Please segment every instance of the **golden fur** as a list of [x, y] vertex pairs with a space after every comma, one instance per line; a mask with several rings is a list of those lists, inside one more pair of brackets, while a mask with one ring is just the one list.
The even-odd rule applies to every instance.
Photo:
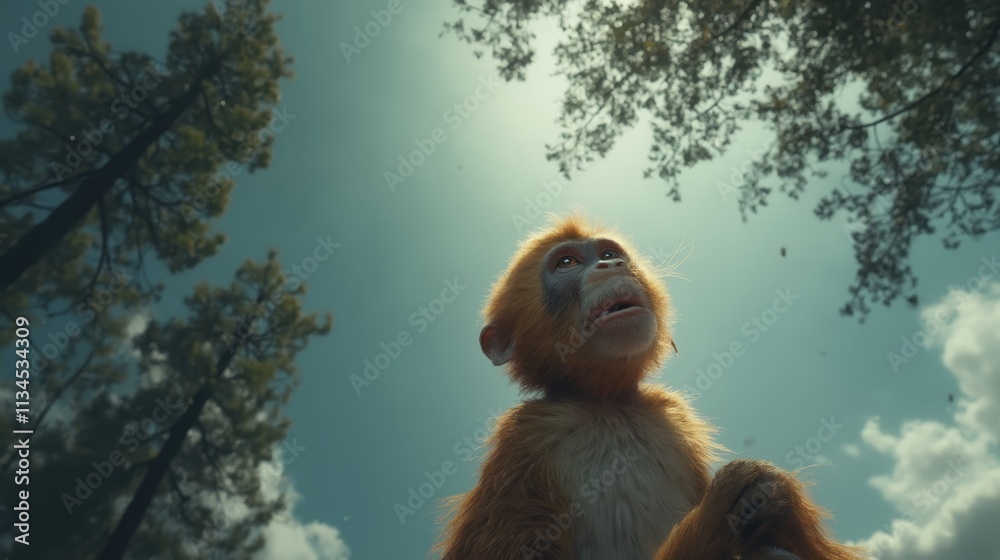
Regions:
[[[479, 482], [472, 491], [447, 502], [449, 519], [437, 548], [445, 560], [501, 560], [534, 558], [559, 560], [749, 560], [770, 558], [769, 547], [780, 547], [806, 560], [858, 560], [861, 554], [832, 540], [821, 522], [825, 514], [810, 500], [797, 478], [764, 462], [743, 460], [730, 462], [711, 479], [708, 468], [720, 448], [712, 441], [713, 428], [698, 417], [681, 395], [641, 383], [643, 378], [660, 367], [673, 343], [669, 326], [670, 304], [667, 292], [636, 252], [614, 232], [589, 225], [582, 217], [572, 216], [556, 223], [525, 241], [493, 288], [483, 312], [487, 325], [481, 338], [485, 353], [494, 336], [511, 343], [497, 363], [506, 363], [508, 373], [525, 391], [542, 393], [509, 410], [500, 419], [480, 471]], [[656, 342], [638, 354], [612, 359], [594, 353], [574, 331], [582, 323], [578, 308], [556, 317], [547, 311], [542, 288], [543, 258], [559, 242], [610, 237], [627, 253], [627, 271], [644, 290], [656, 322]]]

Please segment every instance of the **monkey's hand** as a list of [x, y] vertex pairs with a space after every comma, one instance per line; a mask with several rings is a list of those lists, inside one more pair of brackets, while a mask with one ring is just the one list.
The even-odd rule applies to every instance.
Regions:
[[776, 555], [779, 551], [788, 557], [803, 560], [857, 560], [861, 558], [859, 550], [844, 546], [832, 539], [822, 522], [827, 514], [811, 501], [802, 484], [791, 474], [763, 461], [735, 460], [719, 470], [701, 503], [676, 526], [657, 555], [658, 560], [712, 560], [784, 558]]

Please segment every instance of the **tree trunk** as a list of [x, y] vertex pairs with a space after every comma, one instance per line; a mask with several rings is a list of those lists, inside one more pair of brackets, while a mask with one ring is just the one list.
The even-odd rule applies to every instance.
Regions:
[[138, 162], [151, 145], [170, 128], [181, 114], [188, 109], [202, 91], [204, 81], [210, 74], [203, 72], [184, 94], [163, 114], [156, 118], [127, 145], [96, 172], [87, 179], [45, 219], [37, 224], [17, 241], [15, 245], [0, 256], [0, 293], [2, 293], [57, 245], [76, 225], [111, 189], [119, 177]]
[[[170, 465], [180, 451], [190, 429], [195, 426], [202, 410], [212, 394], [211, 385], [205, 385], [196, 392], [191, 403], [182, 415], [171, 428], [168, 438], [148, 468], [135, 494], [126, 508], [97, 560], [121, 560], [131, 539], [140, 525], [148, 508], [156, 495], [158, 488], [168, 472]], [[224, 352], [220, 358], [211, 379], [219, 377], [229, 366], [239, 346], [238, 345]]]
[[158, 488], [168, 471], [170, 464], [179, 452], [188, 432], [196, 423], [204, 406], [211, 394], [209, 387], [203, 387], [196, 393], [192, 402], [172, 428], [166, 442], [148, 468], [136, 492], [119, 521], [100, 555], [99, 560], [121, 559], [131, 538], [140, 525], [146, 511], [156, 494]]

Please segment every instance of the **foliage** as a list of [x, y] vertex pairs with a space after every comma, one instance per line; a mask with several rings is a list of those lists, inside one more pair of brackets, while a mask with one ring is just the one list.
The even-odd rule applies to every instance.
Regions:
[[963, 237], [977, 238], [1000, 227], [1000, 209], [995, 198], [1000, 167], [1000, 58], [996, 48], [1000, 22], [1000, 4], [983, 0], [950, 2], [855, 0], [698, 0], [483, 0], [474, 4], [455, 0], [464, 17], [445, 26], [475, 47], [477, 56], [490, 51], [506, 79], [525, 79], [525, 69], [533, 60], [534, 23], [554, 17], [563, 33], [555, 49], [558, 70], [568, 81], [559, 121], [564, 131], [546, 154], [568, 175], [593, 158], [605, 156], [625, 130], [643, 118], [652, 124], [653, 138], [646, 175], [656, 175], [670, 183], [669, 197], [680, 201], [680, 171], [722, 154], [742, 126], [755, 119], [773, 131], [776, 138], [736, 189], [743, 218], [766, 205], [775, 189], [797, 199], [813, 178], [825, 176], [832, 162], [849, 161], [850, 171], [843, 184], [824, 195], [814, 212], [823, 219], [846, 213], [859, 269], [842, 313], [868, 315], [871, 302], [889, 304], [903, 294], [914, 304], [916, 277], [907, 260], [915, 238], [936, 233], [947, 248], [955, 248]]
[[[122, 543], [128, 558], [168, 558], [248, 557], [264, 543], [259, 529], [286, 506], [273, 481], [261, 479], [262, 469], [285, 438], [290, 422], [281, 410], [297, 383], [296, 357], [313, 336], [329, 332], [331, 320], [304, 313], [299, 300], [306, 290], [297, 277], [286, 278], [273, 251], [265, 262], [245, 262], [230, 286], [213, 288], [200, 283], [186, 300], [187, 319], [150, 320], [131, 342], [133, 351], [103, 366], [130, 373], [134, 383], [91, 394], [90, 398], [61, 404], [57, 413], [32, 439], [32, 479], [45, 482], [32, 485], [32, 526], [42, 528], [62, 527], [60, 538], [33, 538], [32, 553], [37, 557], [93, 558], [106, 547], [123, 519], [136, 520], [137, 528]], [[80, 480], [85, 484], [99, 480], [97, 488], [79, 490]], [[140, 510], [130, 507], [145, 498], [149, 501]], [[10, 486], [14, 477], [4, 476]]]
[[0, 142], [0, 215], [7, 235], [0, 260], [0, 310], [12, 318], [30, 308], [52, 310], [67, 298], [70, 308], [93, 293], [98, 276], [112, 268], [125, 269], [139, 278], [131, 287], [134, 303], [149, 301], [162, 287], [151, 284], [143, 273], [151, 252], [170, 272], [186, 269], [215, 253], [225, 236], [211, 233], [208, 220], [224, 212], [236, 174], [268, 166], [274, 134], [259, 134], [273, 118], [272, 110], [280, 98], [278, 80], [289, 76], [289, 58], [284, 55], [273, 29], [277, 16], [266, 12], [267, 0], [249, 0], [220, 14], [209, 4], [202, 13], [183, 13], [170, 37], [166, 58], [161, 61], [148, 54], [131, 51], [116, 53], [103, 38], [98, 10], [87, 7], [79, 30], [57, 28], [51, 35], [53, 46], [47, 67], [30, 60], [12, 74], [11, 89], [4, 95], [4, 111], [21, 127], [14, 137]]

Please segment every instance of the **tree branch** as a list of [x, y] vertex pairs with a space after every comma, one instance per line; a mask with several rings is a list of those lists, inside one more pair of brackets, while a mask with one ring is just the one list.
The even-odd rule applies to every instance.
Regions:
[[892, 119], [901, 114], [909, 111], [930, 99], [941, 92], [947, 85], [956, 80], [977, 62], [981, 58], [988, 52], [1000, 32], [1000, 19], [994, 25], [990, 35], [981, 49], [964, 64], [960, 68], [957, 72], [948, 77], [940, 84], [920, 97], [908, 103], [901, 108], [881, 118], [866, 124], [850, 125], [843, 128], [837, 132], [842, 132], [846, 130], [865, 128], [877, 125]]

